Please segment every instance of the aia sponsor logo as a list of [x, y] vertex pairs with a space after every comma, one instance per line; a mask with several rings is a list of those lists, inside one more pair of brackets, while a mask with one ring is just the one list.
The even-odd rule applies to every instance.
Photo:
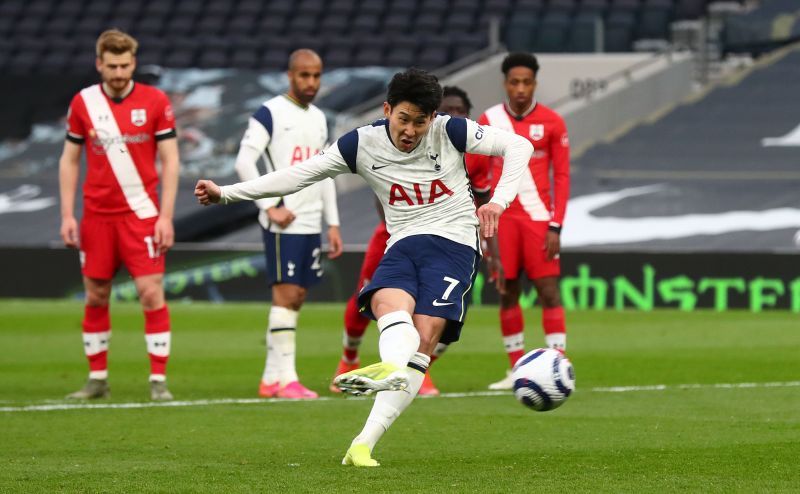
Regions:
[[406, 189], [402, 185], [395, 183], [392, 184], [389, 192], [389, 205], [393, 205], [397, 204], [410, 206], [431, 204], [441, 197], [447, 197], [453, 195], [453, 191], [446, 186], [443, 181], [437, 179], [427, 184], [422, 184], [414, 183], [411, 191]]
[[313, 150], [308, 146], [295, 146], [293, 150], [292, 155], [290, 166], [293, 166], [302, 162], [319, 153], [321, 151], [318, 149]]

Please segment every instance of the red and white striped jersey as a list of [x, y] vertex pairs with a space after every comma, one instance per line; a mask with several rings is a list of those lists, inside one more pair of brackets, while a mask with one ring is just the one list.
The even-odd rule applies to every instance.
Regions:
[[[505, 104], [499, 104], [490, 108], [479, 117], [478, 123], [503, 129], [515, 133], [528, 139], [534, 147], [534, 152], [531, 158], [527, 172], [523, 175], [517, 197], [504, 214], [526, 217], [534, 221], [549, 221], [559, 226], [563, 224], [569, 192], [569, 143], [567, 131], [562, 117], [552, 110], [537, 102], [532, 110], [522, 117], [515, 116], [509, 112]], [[474, 183], [492, 182], [492, 189], [496, 186], [503, 164], [502, 157], [474, 155], [467, 155], [467, 163], [470, 176]], [[551, 198], [550, 168], [552, 164], [553, 193]]]
[[158, 216], [158, 197], [157, 188], [159, 177], [155, 164], [158, 140], [176, 137], [174, 115], [167, 96], [157, 88], [135, 82], [130, 92], [124, 98], [110, 98], [99, 84], [87, 87], [74, 96], [70, 105], [67, 120], [67, 139], [78, 144], [86, 144], [87, 172], [83, 190], [85, 212], [105, 214], [134, 213], [141, 219]]

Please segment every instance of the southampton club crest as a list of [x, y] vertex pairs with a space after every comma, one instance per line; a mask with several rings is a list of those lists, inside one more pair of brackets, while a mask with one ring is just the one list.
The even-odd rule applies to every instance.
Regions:
[[147, 122], [147, 117], [145, 109], [131, 109], [131, 121], [133, 125], [141, 127]]
[[532, 140], [536, 141], [541, 140], [544, 136], [544, 124], [534, 124], [530, 126], [529, 131], [529, 135]]

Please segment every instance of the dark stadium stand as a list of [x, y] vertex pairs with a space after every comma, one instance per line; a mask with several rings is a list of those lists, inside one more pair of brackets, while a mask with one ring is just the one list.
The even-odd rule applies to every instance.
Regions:
[[[708, 0], [303, 0], [296, 2], [280, 0], [122, 0], [113, 3], [102, 0], [5, 0], [0, 3], [0, 70], [11, 75], [47, 72], [86, 73], [93, 40], [103, 30], [111, 26], [127, 30], [142, 40], [142, 61], [173, 67], [232, 67], [263, 70], [283, 68], [286, 59], [275, 52], [275, 46], [288, 50], [307, 45], [312, 37], [325, 60], [335, 66], [399, 65], [421, 60], [426, 68], [437, 68], [488, 46], [489, 18], [500, 20], [501, 36], [511, 49], [551, 52], [594, 50], [594, 18], [605, 21], [605, 51], [629, 51], [634, 40], [642, 38], [668, 38], [669, 22], [704, 15]], [[357, 46], [343, 47], [339, 40], [364, 35], [369, 41], [369, 51]], [[414, 41], [433, 32], [443, 36], [444, 42], [424, 48]], [[234, 38], [248, 38], [252, 43], [243, 49], [230, 41]], [[211, 49], [206, 46], [209, 38], [221, 39], [225, 42]], [[378, 36], [388, 41], [379, 47], [370, 46]], [[460, 43], [458, 35], [471, 35], [469, 44]], [[414, 43], [409, 55], [408, 41]]]
[[[720, 86], [698, 101], [681, 105], [653, 123], [640, 125], [613, 142], [593, 146], [574, 162], [571, 209], [574, 219], [580, 208], [574, 198], [604, 191], [617, 191], [644, 186], [654, 187], [649, 192], [613, 201], [594, 210], [595, 219], [612, 218], [622, 219], [649, 218], [654, 226], [659, 221], [690, 221], [690, 215], [712, 215], [705, 219], [704, 231], [714, 230], [725, 219], [723, 214], [738, 211], [754, 212], [750, 226], [788, 214], [800, 219], [798, 152], [800, 139], [792, 137], [800, 132], [800, 101], [792, 84], [786, 82], [800, 79], [800, 46], [776, 61], [759, 68], [741, 80]], [[652, 241], [645, 244], [625, 244], [626, 248], [633, 247], [731, 251], [787, 249], [800, 223], [763, 232], [720, 235], [694, 234], [682, 239]], [[634, 221], [626, 228], [637, 229]]]

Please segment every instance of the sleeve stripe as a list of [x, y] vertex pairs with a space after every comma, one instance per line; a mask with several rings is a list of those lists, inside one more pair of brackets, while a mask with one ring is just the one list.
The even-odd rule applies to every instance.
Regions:
[[352, 130], [337, 140], [337, 145], [338, 149], [349, 168], [352, 173], [356, 173], [356, 162], [359, 138], [357, 130]]
[[460, 152], [466, 152], [467, 134], [467, 124], [466, 119], [463, 118], [451, 117], [445, 125], [447, 134], [454, 147]]
[[66, 140], [67, 140], [76, 144], [83, 144], [85, 140], [83, 137], [69, 132], [67, 132], [66, 135]]
[[172, 138], [176, 138], [177, 136], [175, 129], [167, 129], [167, 131], [163, 131], [155, 134], [155, 137], [156, 141], [160, 141]]
[[156, 136], [160, 136], [160, 135], [172, 132], [176, 131], [175, 130], [174, 128], [167, 128], [169, 129], [164, 129], [156, 132], [155, 134]]
[[271, 138], [273, 131], [273, 122], [270, 110], [265, 106], [262, 105], [253, 115], [253, 118], [261, 124], [266, 130]]

